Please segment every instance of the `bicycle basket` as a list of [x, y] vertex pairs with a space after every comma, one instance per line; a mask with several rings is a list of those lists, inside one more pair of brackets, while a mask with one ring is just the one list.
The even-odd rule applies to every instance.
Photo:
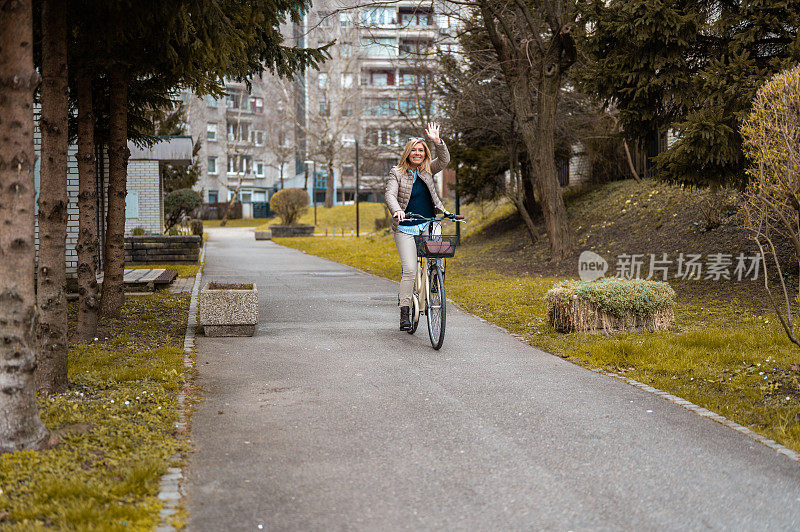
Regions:
[[458, 235], [431, 235], [423, 234], [414, 236], [417, 248], [417, 254], [419, 257], [436, 258], [442, 258], [453, 257], [455, 253], [455, 249], [458, 244]]

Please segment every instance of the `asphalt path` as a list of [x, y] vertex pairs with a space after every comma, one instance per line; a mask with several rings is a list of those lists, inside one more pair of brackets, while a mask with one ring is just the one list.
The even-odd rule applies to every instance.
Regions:
[[185, 486], [190, 530], [381, 530], [797, 530], [800, 526], [800, 465], [737, 432], [620, 381], [587, 370], [524, 344], [500, 329], [449, 306], [445, 344], [438, 353], [430, 347], [424, 322], [414, 336], [398, 331], [397, 284], [269, 242], [256, 242], [248, 229], [211, 229], [202, 281], [257, 282], [260, 322], [254, 338], [198, 338], [197, 369], [202, 398], [191, 420], [191, 440], [196, 449], [190, 456]]

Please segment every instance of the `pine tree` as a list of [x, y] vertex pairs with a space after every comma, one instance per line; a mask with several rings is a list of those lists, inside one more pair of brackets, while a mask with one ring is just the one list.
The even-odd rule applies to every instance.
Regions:
[[0, 373], [3, 377], [0, 398], [0, 453], [43, 448], [50, 434], [39, 419], [35, 393], [36, 342], [35, 331], [36, 319], [34, 221], [34, 150], [33, 95], [40, 78], [34, 69], [33, 54], [32, 8], [30, 0], [21, 0], [0, 5], [0, 257]]
[[745, 186], [746, 178], [740, 126], [758, 87], [773, 73], [800, 59], [800, 0], [722, 2], [715, 0], [674, 0], [666, 2], [643, 0], [595, 0], [584, 4], [583, 19], [589, 23], [586, 53], [589, 58], [581, 80], [585, 90], [598, 96], [617, 110], [625, 135], [635, 141], [672, 127], [680, 136], [674, 145], [657, 157], [659, 176], [667, 181], [695, 186]]
[[38, 337], [40, 344], [37, 360], [36, 378], [38, 391], [48, 394], [65, 391], [67, 384], [67, 322], [66, 289], [67, 169], [69, 99], [67, 69], [67, 0], [43, 0], [41, 12], [42, 42], [42, 60], [41, 113], [39, 122], [42, 140], [40, 189], [38, 204], [39, 242], [37, 288], [37, 303], [39, 311]]

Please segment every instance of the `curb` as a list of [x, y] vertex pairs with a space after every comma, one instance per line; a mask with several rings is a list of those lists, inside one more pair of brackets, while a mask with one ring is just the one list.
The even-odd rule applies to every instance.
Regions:
[[[181, 483], [184, 477], [182, 468], [178, 466], [181, 459], [181, 454], [176, 454], [170, 458], [171, 465], [160, 479], [158, 498], [163, 504], [159, 517], [159, 524], [156, 529], [157, 532], [172, 532], [177, 529], [170, 521], [177, 513], [182, 496]], [[198, 296], [202, 277], [202, 268], [204, 264], [205, 246], [204, 242], [199, 259], [200, 268], [195, 276], [192, 291], [184, 342], [184, 367], [189, 369], [195, 366], [192, 357], [195, 346], [195, 332], [197, 321]], [[179, 415], [175, 423], [175, 427], [181, 438], [186, 438], [187, 418], [185, 409], [186, 393], [182, 388], [178, 393]]]
[[[710, 419], [744, 435], [753, 440], [771, 449], [795, 462], [800, 463], [800, 453], [789, 448], [771, 439], [757, 433], [748, 428], [712, 411], [669, 393], [616, 373], [598, 368], [593, 368], [581, 365], [552, 353], [543, 350], [529, 343], [524, 336], [510, 332], [506, 329], [479, 316], [467, 311], [457, 303], [448, 298], [447, 301], [466, 314], [505, 332], [528, 346], [593, 372], [622, 381], [645, 392], [655, 395], [692, 412], [696, 415]], [[399, 284], [398, 282], [364, 270], [323, 257], [312, 255], [298, 249], [281, 246], [295, 251], [322, 259], [351, 269], [379, 279]]]

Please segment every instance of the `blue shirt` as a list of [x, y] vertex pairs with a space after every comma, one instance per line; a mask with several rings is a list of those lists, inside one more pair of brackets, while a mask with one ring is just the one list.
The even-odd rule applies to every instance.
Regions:
[[[412, 190], [410, 199], [406, 209], [406, 213], [414, 213], [426, 217], [433, 217], [435, 213], [433, 202], [429, 191], [426, 184], [420, 179], [418, 179], [418, 173], [415, 169], [412, 174]], [[424, 222], [413, 220], [399, 222], [398, 229], [399, 231], [407, 234], [416, 235], [422, 234], [428, 227], [431, 222]]]

